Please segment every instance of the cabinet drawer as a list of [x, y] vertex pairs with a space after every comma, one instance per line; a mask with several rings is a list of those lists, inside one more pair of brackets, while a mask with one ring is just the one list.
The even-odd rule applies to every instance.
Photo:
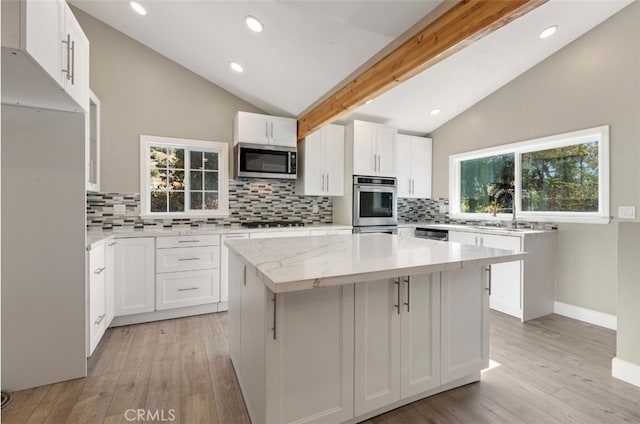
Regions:
[[205, 247], [173, 248], [161, 249], [156, 250], [156, 272], [160, 273], [210, 269], [219, 267], [219, 246], [207, 246]]
[[211, 270], [170, 273], [158, 275], [156, 281], [156, 310], [161, 310], [182, 307], [219, 302], [219, 269]]
[[197, 236], [192, 236], [161, 237], [156, 238], [156, 247], [159, 249], [179, 247], [211, 246], [218, 246], [220, 242], [219, 235], [201, 235]]

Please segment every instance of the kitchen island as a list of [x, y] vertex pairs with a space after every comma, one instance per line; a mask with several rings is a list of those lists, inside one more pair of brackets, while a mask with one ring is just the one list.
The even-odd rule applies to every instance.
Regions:
[[283, 239], [229, 240], [229, 336], [231, 357], [252, 423], [355, 423], [430, 395], [479, 380], [480, 370], [488, 366], [488, 299], [491, 264], [524, 259], [526, 253], [384, 234], [356, 234]]

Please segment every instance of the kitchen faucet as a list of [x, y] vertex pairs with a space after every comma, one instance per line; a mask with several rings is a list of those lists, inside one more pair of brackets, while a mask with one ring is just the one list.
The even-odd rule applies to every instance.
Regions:
[[511, 226], [513, 229], [517, 228], [516, 209], [514, 191], [514, 189], [500, 189], [495, 193], [494, 197], [493, 216], [496, 217], [497, 215], [497, 199], [507, 193], [511, 198], [512, 204], [512, 213], [513, 211]]

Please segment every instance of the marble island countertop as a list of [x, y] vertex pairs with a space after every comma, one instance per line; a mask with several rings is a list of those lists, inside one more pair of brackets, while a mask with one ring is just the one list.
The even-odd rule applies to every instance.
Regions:
[[352, 235], [335, 235], [281, 239], [227, 240], [226, 245], [242, 257], [244, 262], [256, 272], [274, 293], [280, 293], [380, 279], [420, 273], [429, 273], [524, 259], [527, 253], [453, 243], [383, 234], [354, 234]]

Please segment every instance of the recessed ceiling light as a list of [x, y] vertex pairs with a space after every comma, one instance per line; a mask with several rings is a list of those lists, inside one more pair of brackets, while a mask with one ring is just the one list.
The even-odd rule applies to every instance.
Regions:
[[144, 16], [145, 15], [147, 14], [146, 9], [136, 1], [131, 1], [130, 4], [133, 10], [139, 14]]
[[236, 72], [241, 73], [243, 72], [243, 67], [239, 64], [235, 62], [230, 62], [230, 68]]
[[441, 111], [440, 109], [436, 108], [437, 109], [433, 109], [430, 113], [431, 116], [434, 116], [438, 115]]
[[263, 29], [263, 24], [256, 18], [252, 16], [247, 16], [245, 19], [246, 24], [252, 31], [260, 33]]
[[545, 29], [540, 32], [539, 37], [541, 39], [545, 39], [551, 36], [557, 31], [558, 27], [556, 24]]

